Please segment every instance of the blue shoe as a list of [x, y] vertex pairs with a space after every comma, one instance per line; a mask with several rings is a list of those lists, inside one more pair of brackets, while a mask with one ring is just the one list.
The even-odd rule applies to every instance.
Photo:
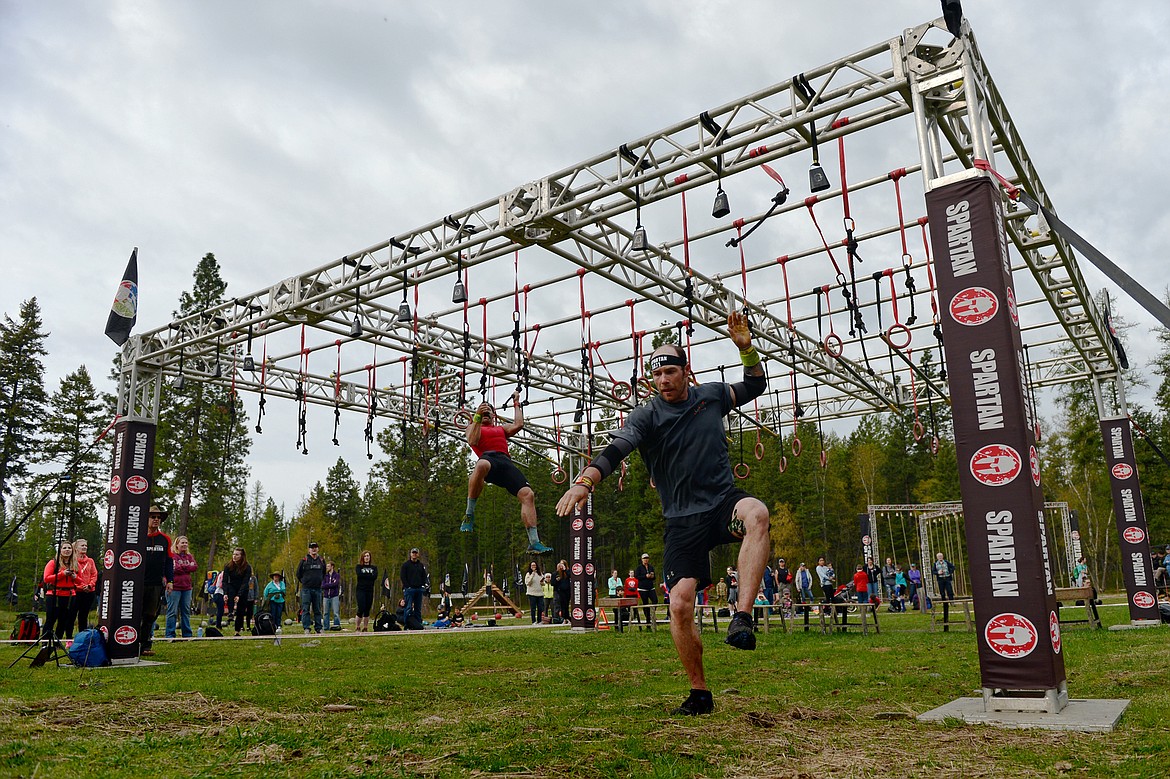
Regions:
[[464, 519], [460, 527], [460, 532], [473, 532], [474, 528], [474, 517], [470, 515], [465, 515]]
[[539, 541], [531, 543], [527, 549], [528, 554], [541, 555], [548, 554], [553, 552], [553, 548], [546, 545]]

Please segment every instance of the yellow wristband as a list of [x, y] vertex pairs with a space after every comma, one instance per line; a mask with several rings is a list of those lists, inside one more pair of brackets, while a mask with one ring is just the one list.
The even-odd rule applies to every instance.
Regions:
[[745, 368], [749, 368], [759, 364], [761, 362], [761, 358], [758, 352], [753, 345], [746, 350], [740, 352], [741, 361]]
[[575, 485], [585, 486], [589, 492], [593, 492], [595, 485], [592, 479], [582, 474], [574, 481]]
[[482, 414], [478, 413], [473, 414], [472, 418], [473, 422], [478, 424], [482, 422]]

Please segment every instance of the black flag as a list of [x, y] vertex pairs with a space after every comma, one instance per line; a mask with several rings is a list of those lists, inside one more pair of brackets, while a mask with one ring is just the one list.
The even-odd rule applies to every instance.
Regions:
[[115, 344], [122, 346], [127, 340], [133, 327], [136, 323], [138, 302], [137, 247], [132, 252], [121, 282], [117, 290], [105, 328], [105, 333]]
[[1113, 324], [1111, 313], [1108, 307], [1106, 307], [1104, 319], [1108, 334], [1116, 352], [1121, 368], [1128, 370], [1129, 366], [1127, 356], [1122, 343]]

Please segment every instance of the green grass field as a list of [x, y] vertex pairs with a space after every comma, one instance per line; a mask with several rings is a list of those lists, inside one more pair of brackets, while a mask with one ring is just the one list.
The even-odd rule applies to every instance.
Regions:
[[[972, 695], [980, 684], [974, 638], [969, 632], [928, 632], [926, 617], [882, 613], [881, 635], [761, 632], [756, 652], [736, 651], [722, 644], [722, 634], [703, 633], [708, 679], [717, 701], [715, 714], [690, 720], [667, 715], [688, 690], [667, 631], [572, 633], [559, 627], [509, 630], [471, 629], [368, 635], [284, 636], [279, 647], [269, 639], [156, 643], [158, 666], [88, 670], [29, 667], [27, 660], [0, 672], [0, 775], [25, 777], [210, 776], [810, 777], [1009, 776], [1163, 777], [1170, 774], [1170, 632], [1165, 628], [1113, 632], [1068, 629], [1064, 641], [1071, 697], [1133, 700], [1113, 734], [1076, 734], [917, 723], [913, 716], [961, 696]], [[0, 659], [6, 667], [22, 650], [4, 643]], [[1105, 608], [1107, 623], [1128, 619], [1122, 608]], [[13, 615], [0, 613], [6, 632]]]

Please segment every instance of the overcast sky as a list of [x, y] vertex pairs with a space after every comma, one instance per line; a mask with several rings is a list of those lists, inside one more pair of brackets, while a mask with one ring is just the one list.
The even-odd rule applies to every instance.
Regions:
[[[0, 2], [0, 260], [8, 282], [0, 287], [0, 310], [15, 317], [22, 300], [37, 296], [49, 337], [48, 390], [83, 362], [102, 385], [117, 348], [101, 334], [114, 291], [132, 247], [140, 248], [139, 332], [166, 325], [202, 254], [216, 253], [231, 296], [248, 293], [501, 193], [663, 127], [891, 37], [940, 14], [937, 0], [777, 2], [454, 2], [429, 3], [311, 2]], [[1061, 217], [1161, 297], [1164, 293], [1170, 222], [1165, 205], [1167, 165], [1164, 119], [1170, 115], [1170, 4], [1159, 1], [967, 2], [963, 3], [985, 59]], [[252, 476], [291, 510], [340, 453], [364, 476], [366, 459], [356, 418], [340, 451], [326, 444], [327, 415], [318, 424], [311, 458], [295, 454], [293, 412], [276, 414], [270, 404], [268, 424], [253, 448]], [[1132, 360], [1140, 373], [1153, 352], [1152, 319], [1124, 300]], [[1083, 274], [1093, 289], [1107, 284], [1087, 263]]]

